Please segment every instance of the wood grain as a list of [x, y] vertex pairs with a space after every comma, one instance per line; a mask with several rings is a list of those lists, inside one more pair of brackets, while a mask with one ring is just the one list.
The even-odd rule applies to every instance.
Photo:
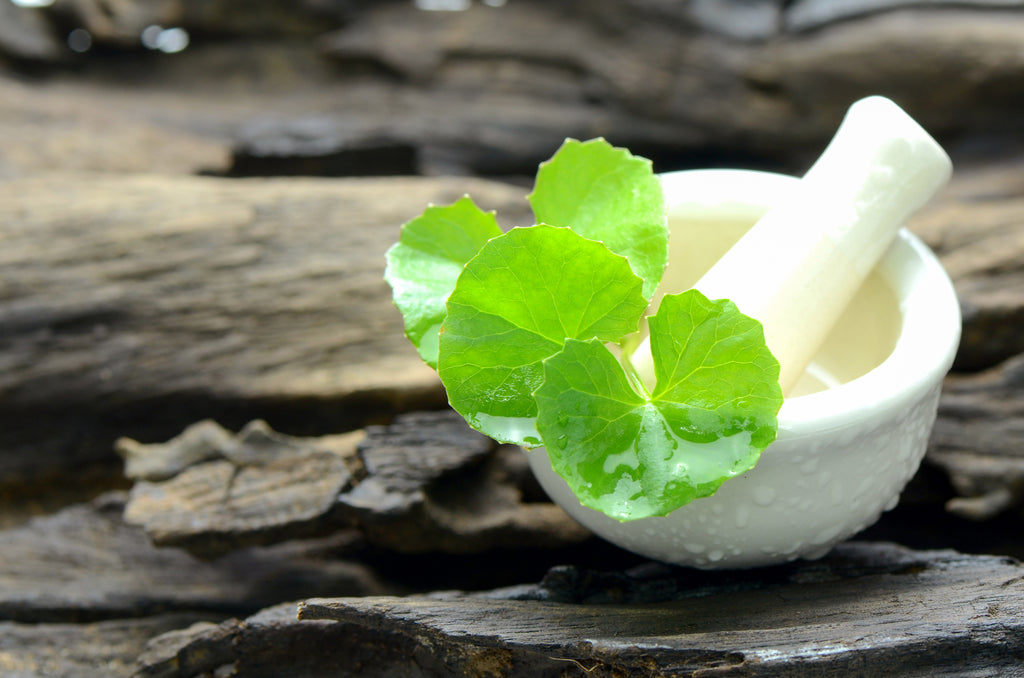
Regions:
[[[473, 594], [452, 592], [400, 598], [311, 599], [300, 605], [296, 621], [294, 606], [275, 607], [260, 615], [202, 630], [175, 644], [173, 653], [150, 652], [140, 663], [139, 676], [190, 677], [234, 661], [239, 676], [262, 675], [264, 670], [305, 677], [329, 666], [334, 675], [448, 676], [453, 675], [528, 676], [889, 676], [1016, 675], [1023, 655], [1020, 639], [1024, 570], [1013, 560], [982, 556], [965, 556], [947, 551], [916, 552], [883, 543], [853, 543], [840, 546], [826, 560], [742, 573], [707, 573], [647, 566], [624, 574], [561, 568], [540, 584]], [[293, 650], [318, 644], [323, 648], [313, 656]], [[175, 667], [168, 662], [173, 655], [184, 660]]]
[[439, 407], [445, 402], [435, 374], [423, 365], [403, 335], [401, 320], [382, 277], [385, 251], [397, 238], [400, 225], [431, 203], [447, 203], [470, 191], [485, 208], [498, 209], [504, 220], [521, 220], [527, 209], [522, 188], [468, 179], [282, 180], [234, 180], [192, 177], [82, 175], [0, 182], [0, 359], [0, 478], [25, 476], [102, 460], [112, 463], [113, 440], [122, 435], [148, 442], [166, 440], [193, 422], [211, 417], [234, 429], [258, 417], [287, 432], [339, 433], [417, 406]]

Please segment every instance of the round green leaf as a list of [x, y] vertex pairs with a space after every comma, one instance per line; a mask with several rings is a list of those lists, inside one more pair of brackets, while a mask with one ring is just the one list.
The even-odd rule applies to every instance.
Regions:
[[759, 323], [741, 313], [728, 301], [710, 301], [693, 290], [665, 297], [657, 314], [650, 321], [653, 356], [658, 383], [651, 396], [638, 394], [621, 363], [598, 341], [567, 341], [564, 349], [544, 361], [544, 380], [534, 396], [538, 405], [537, 426], [555, 470], [565, 479], [583, 504], [622, 521], [665, 515], [698, 498], [712, 495], [724, 482], [753, 468], [762, 452], [776, 437], [778, 412], [783, 400], [778, 380], [778, 364], [767, 349]]
[[627, 258], [635, 273], [644, 280], [643, 293], [648, 299], [653, 295], [667, 263], [668, 251], [667, 215], [661, 183], [653, 171], [649, 160], [630, 154], [628, 150], [614, 147], [601, 138], [583, 142], [568, 138], [550, 160], [539, 166], [534, 190], [528, 197], [538, 222], [571, 228], [586, 238], [603, 242], [610, 250]]
[[466, 266], [448, 300], [447, 315], [441, 327], [438, 370], [452, 406], [475, 428], [501, 441], [530, 446], [541, 444], [535, 428], [536, 404], [532, 395], [543, 379], [543, 359], [561, 350], [567, 338], [596, 339], [613, 342], [636, 330], [646, 302], [641, 292], [642, 281], [633, 274], [625, 259], [612, 253], [603, 244], [588, 240], [566, 228], [539, 225], [527, 228], [516, 228], [488, 242]]
[[763, 449], [774, 440], [777, 424], [776, 415], [782, 404], [783, 398], [779, 381], [779, 364], [766, 345], [760, 322], [742, 314], [730, 300], [710, 300], [697, 290], [689, 290], [680, 294], [664, 296], [656, 315], [650, 318], [651, 345], [657, 382], [653, 394], [656, 401], [687, 404], [722, 418], [724, 430], [744, 430], [753, 434], [752, 444]]
[[445, 304], [464, 266], [488, 240], [502, 234], [493, 212], [482, 212], [467, 195], [451, 205], [427, 207], [423, 214], [403, 225], [399, 242], [387, 250], [385, 279], [393, 289], [393, 299], [403, 316], [407, 335], [427, 364], [437, 368], [438, 333], [446, 312]]

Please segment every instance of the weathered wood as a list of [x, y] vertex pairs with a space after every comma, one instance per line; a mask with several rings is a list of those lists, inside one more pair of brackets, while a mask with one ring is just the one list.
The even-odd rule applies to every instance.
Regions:
[[289, 2], [285, 0], [116, 0], [74, 0], [70, 2], [43, 3], [37, 13], [58, 27], [65, 25], [76, 25], [88, 31], [96, 45], [127, 51], [133, 49], [141, 52], [140, 35], [149, 26], [183, 27], [201, 34], [228, 38], [243, 35], [312, 37], [323, 31], [325, 26], [337, 26], [360, 2], [347, 1], [323, 3], [314, 1]]
[[[665, 168], [727, 163], [803, 169], [822, 148], [851, 100], [874, 92], [892, 96], [944, 140], [1002, 133], [1016, 145], [1015, 83], [1024, 68], [1017, 44], [1024, 18], [1011, 0], [927, 3], [911, 0], [867, 2], [698, 1], [681, 3], [628, 0], [549, 3], [526, 0], [495, 8], [476, 2], [465, 12], [425, 12], [408, 2], [346, 4], [327, 11], [317, 2], [298, 7], [268, 2], [234, 12], [230, 2], [181, 2], [173, 21], [207, 37], [171, 59], [136, 53], [130, 61], [80, 54], [74, 81], [60, 76], [26, 85], [4, 80], [0, 93], [15, 111], [0, 113], [0, 127], [11, 132], [4, 153], [9, 175], [71, 166], [112, 170], [154, 168], [228, 170], [225, 153], [234, 146], [234, 173], [364, 173], [369, 166], [427, 173], [528, 174], [566, 136], [602, 136], [652, 156]], [[123, 2], [102, 12], [84, 12], [70, 22], [96, 23], [95, 39], [126, 48], [163, 8], [151, 3]], [[231, 96], [223, 96], [224, 73], [230, 73]], [[249, 30], [259, 30], [259, 39], [239, 40]], [[942, 82], [944, 87], [919, 87], [920, 82]]]
[[191, 466], [208, 461], [227, 458], [226, 450], [237, 445], [239, 441], [227, 430], [212, 420], [207, 419], [190, 426], [179, 435], [165, 443], [143, 444], [129, 438], [121, 438], [115, 442], [115, 449], [125, 460], [124, 475], [133, 480], [159, 481], [174, 477]]
[[226, 666], [236, 677], [287, 675], [293, 678], [313, 678], [327, 674], [344, 676], [348, 663], [354, 661], [358, 671], [360, 656], [372, 652], [387, 652], [400, 656], [408, 647], [400, 645], [384, 646], [379, 640], [370, 647], [365, 646], [372, 639], [336, 633], [338, 625], [327, 622], [310, 622], [299, 624], [296, 620], [297, 603], [289, 603], [266, 609], [244, 620], [229, 620], [220, 624], [201, 624], [153, 638], [138, 658], [133, 675], [137, 678], [173, 678], [179, 676], [207, 676]]
[[210, 618], [188, 613], [158, 614], [142, 619], [121, 619], [82, 624], [24, 624], [0, 621], [0, 672], [7, 678], [81, 678], [85, 677], [128, 678], [132, 675], [138, 657], [152, 637], [170, 632]]
[[976, 370], [989, 367], [1024, 352], [1024, 334], [1019, 330], [1024, 323], [1024, 216], [1024, 155], [1012, 153], [996, 160], [965, 162], [956, 169], [956, 177], [947, 190], [912, 222], [913, 230], [923, 237], [939, 255], [955, 283], [964, 316], [964, 330], [955, 368], [959, 370]]
[[308, 595], [315, 589], [321, 595], [345, 589], [356, 595], [394, 591], [363, 565], [342, 559], [328, 560], [324, 554], [343, 552], [352, 535], [341, 534], [327, 541], [285, 543], [273, 548], [240, 551], [215, 561], [201, 561], [179, 549], [154, 547], [141, 529], [126, 525], [121, 518], [125, 500], [112, 494], [90, 505], [74, 506], [48, 517], [34, 519], [24, 526], [0, 532], [0, 620], [54, 623], [84, 622], [126, 617], [142, 617], [166, 611], [204, 612], [208, 614], [246, 614], [267, 605]]
[[[20, 72], [0, 75], [0, 401], [0, 509], [16, 490], [25, 509], [1, 526], [88, 492], [97, 461], [113, 468], [113, 439], [165, 440], [196, 420], [212, 417], [234, 430], [258, 416], [290, 434], [319, 435], [382, 422], [397, 411], [444, 405], [436, 380], [405, 343], [381, 277], [383, 252], [403, 222], [426, 205], [470, 193], [509, 224], [529, 221], [522, 189], [470, 181], [221, 181], [209, 178], [56, 175], [54, 170], [196, 174], [530, 173], [567, 136], [603, 136], [653, 158], [660, 169], [724, 164], [801, 171], [824, 143], [850, 100], [876, 91], [894, 97], [963, 157], [981, 147], [984, 167], [959, 166], [954, 186], [912, 226], [940, 251], [963, 299], [966, 327], [957, 369], [988, 371], [950, 377], [928, 464], [947, 473], [961, 495], [949, 508], [1006, 533], [997, 547], [1019, 549], [1020, 464], [1020, 381], [1024, 315], [1019, 111], [1023, 17], [1013, 0], [954, 2], [797, 0], [515, 2], [458, 13], [421, 12], [412, 3], [80, 0], [32, 11], [0, 1], [0, 67]], [[307, 529], [344, 530], [329, 538], [247, 549], [209, 562], [151, 542], [122, 519], [123, 496], [72, 509], [0, 532], [0, 670], [88, 676], [118, 671], [147, 636], [181, 625], [153, 642], [137, 668], [141, 675], [452, 675], [686, 675], [695, 671], [727, 675], [1014, 675], [1021, 661], [1020, 567], [1002, 560], [845, 545], [829, 561], [744, 573], [704, 574], [655, 568], [624, 574], [560, 568], [543, 584], [481, 594], [355, 599], [305, 609], [349, 621], [297, 621], [293, 602], [238, 622], [215, 619], [306, 596], [391, 594], [396, 580], [417, 591], [429, 580], [468, 590], [503, 565], [502, 582], [520, 581], [566, 553], [524, 547], [571, 542], [563, 514], [537, 496], [520, 455], [411, 418], [375, 429], [359, 455], [236, 456], [224, 447], [266, 453], [211, 433], [184, 456], [138, 471], [153, 530], [229, 549]], [[137, 33], [151, 23], [186, 26], [198, 39], [180, 55], [142, 54]], [[71, 56], [63, 41], [69, 25], [86, 25], [102, 50]], [[608, 564], [590, 541], [566, 560]], [[158, 491], [206, 488], [179, 505]], [[293, 507], [296, 477], [312, 489]], [[208, 521], [192, 532], [183, 527], [190, 516]]]
[[590, 534], [549, 501], [533, 501], [538, 492], [522, 451], [512, 446], [496, 446], [491, 440], [473, 430], [453, 411], [402, 416], [389, 426], [369, 429], [359, 449], [367, 475], [353, 489], [339, 496], [343, 514], [350, 515], [370, 542], [405, 553], [427, 553], [431, 552], [472, 553], [495, 549], [552, 548], [578, 543], [588, 538]]
[[[0, 267], [0, 397], [0, 478], [31, 474], [97, 460], [111, 460], [112, 442], [122, 435], [145, 441], [167, 439], [195, 421], [210, 417], [236, 428], [256, 417], [290, 433], [342, 431], [414, 406], [438, 407], [445, 401], [434, 372], [423, 365], [403, 335], [401, 320], [382, 277], [385, 249], [397, 239], [399, 226], [432, 202], [445, 204], [470, 191], [481, 206], [498, 209], [504, 220], [523, 221], [528, 209], [522, 188], [473, 180], [237, 180], [143, 176], [43, 177], [0, 183]], [[51, 199], [57, 186], [62, 200]]]
[[373, 546], [405, 553], [477, 553], [497, 548], [553, 548], [578, 543], [590, 535], [551, 502], [530, 500], [539, 492], [518, 448], [502, 447], [471, 429], [451, 411], [399, 416], [392, 424], [345, 436], [297, 439], [271, 432], [264, 423], [251, 424], [235, 437], [209, 422], [198, 424], [166, 444], [145, 445], [123, 440], [119, 446], [129, 454], [129, 470], [134, 475], [144, 472], [154, 479], [136, 482], [124, 512], [127, 523], [142, 526], [155, 544], [182, 547], [208, 558], [248, 545], [272, 543], [283, 539], [331, 533], [354, 525]]
[[977, 520], [985, 520], [1024, 505], [1024, 354], [982, 373], [970, 375], [955, 375], [947, 379], [940, 404], [940, 412], [927, 459], [946, 471], [959, 496], [950, 500], [946, 507], [956, 515]]
[[139, 663], [138, 676], [193, 677], [231, 663], [240, 678], [273, 674], [308, 676], [329, 670], [333, 675], [654, 676], [734, 675], [739, 676], [1015, 676], [1023, 656], [1024, 570], [1016, 561], [988, 556], [965, 556], [949, 551], [917, 552], [886, 544], [851, 543], [839, 547], [824, 560], [740, 573], [705, 573], [653, 565], [618, 573], [559, 568], [538, 585], [514, 587], [477, 594], [441, 593], [401, 598], [358, 598], [309, 600], [302, 604], [296, 621], [294, 606], [281, 606], [241, 622], [236, 620], [153, 641]]
[[[416, 140], [428, 159], [434, 153], [475, 173], [529, 171], [528, 154], [534, 162], [545, 156], [543, 132], [526, 112], [560, 117], [565, 134], [586, 135], [600, 123], [611, 141], [651, 153], [659, 162], [692, 167], [717, 150], [720, 161], [793, 163], [802, 169], [827, 141], [851, 101], [871, 93], [890, 94], [934, 133], [948, 138], [968, 130], [1010, 133], [1016, 123], [998, 109], [1006, 91], [996, 83], [1024, 68], [1016, 46], [1024, 17], [1013, 11], [996, 12], [990, 7], [969, 9], [931, 8], [912, 2], [893, 2], [883, 11], [824, 19], [812, 32], [787, 32], [785, 11], [768, 31], [778, 9], [762, 3], [736, 3], [716, 17], [710, 3], [687, 3], [687, 9], [670, 10], [664, 2], [603, 3], [580, 14], [560, 4], [521, 2], [495, 9], [479, 6], [455, 14], [416, 12], [397, 4], [377, 4], [328, 39], [328, 53], [342, 65], [370, 62], [401, 78], [389, 89], [414, 111], [429, 111], [439, 124]], [[493, 138], [508, 138], [507, 129], [535, 131], [519, 142], [518, 151], [491, 158], [465, 138], [459, 112], [448, 116], [433, 113], [451, 104], [493, 128]], [[749, 35], [765, 39], [746, 44], [712, 32], [746, 17]], [[387, 128], [396, 139], [406, 139], [406, 115], [398, 108]], [[943, 88], [916, 88], [915, 82], [939, 80], [946, 74]], [[427, 86], [433, 101], [416, 100], [412, 89]], [[278, 136], [287, 139], [288, 123], [283, 123]]]
[[[224, 436], [215, 448], [207, 448], [209, 456], [193, 458], [192, 464], [167, 478], [167, 469], [159, 469], [157, 481], [140, 480], [133, 488], [124, 514], [127, 524], [143, 526], [155, 544], [187, 547], [192, 553], [221, 554], [240, 547], [328, 533], [341, 529], [338, 520], [331, 520], [339, 493], [352, 483], [356, 444], [361, 434], [322, 441], [294, 438], [273, 432], [263, 421], [251, 422], [235, 437]], [[166, 452], [180, 450], [192, 455], [203, 448], [192, 445], [195, 427], [164, 446], [156, 446], [155, 453], [164, 452], [164, 460], [174, 458]], [[121, 448], [133, 449], [129, 461], [146, 459], [146, 447], [121, 441]], [[207, 423], [199, 431], [215, 430]]]
[[[957, 494], [948, 501], [947, 508], [955, 515], [976, 520], [989, 519], [1021, 505], [1024, 500], [1024, 448], [1021, 444], [1024, 427], [1024, 410], [1019, 405], [1022, 393], [1021, 366], [1024, 344], [1024, 242], [1024, 162], [1012, 150], [996, 161], [964, 161], [949, 189], [913, 221], [913, 228], [939, 255], [954, 281], [964, 316], [963, 334], [953, 374], [946, 381], [926, 462], [944, 470]], [[970, 375], [966, 370], [985, 370]]]
[[931, 9], [972, 7], [986, 10], [1018, 8], [1024, 6], [1020, 0], [835, 0], [793, 0], [788, 2], [783, 17], [785, 27], [790, 30], [808, 30], [830, 25], [846, 20], [908, 8], [914, 9], [926, 5]]
[[300, 610], [300, 619], [329, 619], [395, 635], [433, 649], [437, 667], [409, 675], [454, 675], [491, 665], [499, 676], [560, 675], [570, 662], [590, 675], [694, 676], [712, 674], [754, 676], [870, 676], [1011, 675], [1020, 669], [1024, 651], [1020, 638], [1024, 569], [1011, 559], [960, 555], [950, 551], [916, 552], [889, 545], [847, 543], [823, 561], [747, 573], [704, 576], [662, 568], [632, 576], [597, 577], [595, 587], [587, 573], [561, 572], [550, 587], [520, 588], [478, 596], [447, 594], [408, 599], [359, 599], [307, 601]]
[[177, 103], [161, 94], [154, 94], [170, 116], [184, 105], [190, 112], [194, 128], [183, 128], [161, 120], [155, 109], [143, 117], [129, 113], [139, 98], [116, 88], [83, 86], [81, 81], [64, 82], [61, 87], [51, 87], [22, 79], [0, 76], [0, 97], [6, 104], [0, 112], [0, 133], [8, 141], [0, 158], [0, 179], [7, 179], [49, 171], [86, 171], [185, 174], [225, 171], [231, 163], [230, 142], [202, 133], [203, 121], [198, 99], [194, 94]]

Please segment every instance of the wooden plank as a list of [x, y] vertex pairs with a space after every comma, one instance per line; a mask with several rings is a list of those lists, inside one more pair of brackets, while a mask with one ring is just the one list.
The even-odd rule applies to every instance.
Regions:
[[452, 592], [397, 598], [309, 599], [298, 608], [298, 620], [293, 605], [280, 606], [242, 621], [234, 620], [175, 639], [173, 651], [161, 650], [158, 638], [140, 661], [138, 676], [190, 677], [230, 663], [239, 677], [278, 674], [313, 676], [326, 671], [338, 676], [365, 675], [440, 676], [795, 676], [1018, 676], [1024, 659], [1024, 569], [1014, 560], [985, 556], [966, 556], [949, 551], [916, 552], [886, 543], [851, 543], [840, 546], [824, 560], [744, 572], [708, 573], [649, 565], [625, 572], [605, 572], [567, 567], [554, 569], [542, 583], [474, 594]]
[[947, 508], [956, 515], [976, 521], [983, 521], [1017, 509], [1024, 504], [1024, 360], [1023, 355], [978, 374], [954, 375], [947, 379], [940, 404], [940, 415], [936, 423], [928, 459], [947, 473], [958, 495], [947, 503]]
[[[285, 16], [270, 2], [241, 16], [214, 3], [191, 3], [173, 22], [204, 36], [172, 59], [120, 60], [104, 57], [102, 49], [79, 57], [73, 74], [54, 68], [49, 79], [0, 81], [0, 97], [9, 104], [0, 114], [5, 150], [0, 176], [70, 168], [123, 171], [310, 173], [361, 173], [373, 165], [396, 172], [526, 175], [566, 136], [603, 136], [651, 155], [666, 169], [709, 164], [804, 169], [828, 140], [850, 102], [873, 92], [893, 96], [932, 131], [952, 141], [979, 135], [1001, 135], [1012, 140], [1018, 125], [1011, 84], [1022, 70], [1018, 47], [1022, 18], [1011, 1], [929, 2], [898, 0], [863, 2], [740, 0], [675, 4], [642, 0], [551, 5], [529, 2], [494, 8], [475, 3], [465, 12], [423, 12], [410, 2], [344, 6], [333, 19], [318, 16], [323, 8], [290, 7]], [[60, 52], [44, 29], [60, 30], [68, 21], [90, 27], [96, 42], [124, 50], [150, 22], [154, 9], [133, 4], [84, 12], [85, 0], [62, 10], [78, 18], [33, 15], [37, 28], [0, 41], [7, 51]], [[223, 96], [225, 73], [230, 73], [230, 96]], [[942, 82], [944, 87], [919, 87], [920, 82]]]
[[472, 179], [264, 180], [104, 175], [36, 178], [0, 183], [0, 266], [5, 271], [0, 290], [0, 479], [37, 475], [98, 460], [113, 462], [112, 441], [123, 435], [145, 441], [166, 440], [192, 422], [211, 417], [235, 429], [258, 417], [287, 432], [341, 432], [413, 407], [440, 407], [445, 402], [435, 374], [423, 365], [403, 335], [401, 320], [382, 277], [385, 250], [397, 239], [400, 225], [431, 203], [447, 203], [470, 191], [480, 204], [520, 223], [528, 211], [522, 188]]
[[23, 526], [0, 532], [0, 620], [30, 623], [71, 623], [148, 616], [167, 611], [204, 613], [210, 616], [249, 613], [276, 602], [308, 596], [314, 590], [323, 594], [344, 589], [355, 595], [395, 591], [363, 564], [339, 557], [356, 536], [344, 531], [322, 541], [290, 542], [266, 549], [241, 550], [215, 560], [203, 561], [179, 549], [154, 547], [141, 529], [123, 523], [124, 497], [114, 493], [92, 503], [74, 506], [47, 517], [34, 519]]
[[703, 575], [680, 569], [656, 568], [602, 578], [591, 573], [562, 572], [550, 584], [495, 592], [484, 596], [449, 594], [403, 599], [308, 600], [300, 609], [300, 619], [326, 619], [400, 636], [433, 649], [440, 664], [453, 673], [479, 668], [480, 662], [502, 657], [501, 676], [554, 675], [571, 669], [593, 675], [695, 676], [700, 675], [772, 676], [1019, 675], [1023, 658], [1024, 569], [1013, 559], [962, 555], [949, 551], [915, 552], [884, 543], [847, 543], [822, 561], [748, 572]]
[[81, 678], [85, 676], [102, 676], [106, 678], [129, 678], [134, 672], [136, 661], [151, 638], [194, 624], [210, 623], [212, 618], [194, 613], [156, 614], [143, 619], [119, 619], [88, 623], [45, 623], [27, 624], [0, 621], [0, 673], [7, 678]]

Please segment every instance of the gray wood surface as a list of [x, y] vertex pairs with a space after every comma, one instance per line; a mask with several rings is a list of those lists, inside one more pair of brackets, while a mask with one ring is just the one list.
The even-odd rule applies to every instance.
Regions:
[[962, 555], [947, 551], [915, 552], [888, 544], [852, 543], [840, 547], [824, 560], [744, 573], [712, 574], [650, 566], [623, 573], [605, 573], [567, 568], [552, 571], [542, 584], [474, 594], [446, 593], [398, 598], [309, 599], [297, 609], [287, 605], [242, 622], [227, 622], [174, 645], [176, 656], [185, 657], [187, 668], [168, 670], [168, 652], [151, 652], [140, 664], [139, 676], [193, 676], [233, 659], [240, 675], [263, 675], [276, 671], [298, 676], [316, 675], [306, 656], [281, 648], [283, 638], [301, 648], [322, 642], [333, 675], [453, 676], [458, 675], [535, 676], [1021, 676], [1024, 571], [1017, 562], [1003, 558]]
[[[706, 577], [682, 571], [654, 570], [633, 579], [612, 576], [603, 587], [584, 587], [584, 600], [563, 600], [580, 591], [514, 589], [483, 596], [436, 596], [403, 600], [375, 598], [307, 601], [300, 610], [299, 619], [327, 619], [404, 636], [433, 647], [444, 670], [469, 671], [500, 659], [501, 675], [558, 675], [572, 664], [589, 675], [882, 676], [1007, 676], [1024, 674], [1024, 646], [1020, 642], [1024, 571], [1016, 561], [943, 552], [910, 552], [891, 545], [851, 543], [839, 547], [824, 561], [737, 575]], [[444, 675], [424, 670], [420, 675]]]
[[445, 402], [435, 375], [420, 360], [403, 335], [401, 320], [382, 277], [385, 250], [396, 240], [400, 225], [431, 203], [451, 202], [467, 192], [508, 219], [519, 220], [528, 209], [522, 188], [468, 179], [250, 180], [155, 176], [47, 176], [0, 183], [3, 282], [0, 297], [0, 436], [0, 478], [29, 476], [112, 458], [113, 441], [123, 435], [151, 443], [168, 439], [195, 421], [211, 417], [236, 428], [258, 417], [287, 432], [341, 432], [416, 406], [439, 407]]
[[[365, 565], [343, 558], [347, 547], [355, 536], [342, 531], [327, 539], [283, 543], [273, 548], [239, 550], [214, 560], [201, 560], [180, 549], [154, 547], [142, 530], [123, 522], [124, 497], [113, 493], [88, 504], [78, 505], [0, 533], [0, 619], [28, 623], [64, 623], [147, 616], [165, 611], [203, 613], [210, 617], [249, 613], [284, 599], [308, 596], [314, 588], [322, 595], [347, 589], [352, 595], [394, 592], [398, 589], [383, 582]], [[324, 559], [325, 554], [335, 554], [336, 560]]]

